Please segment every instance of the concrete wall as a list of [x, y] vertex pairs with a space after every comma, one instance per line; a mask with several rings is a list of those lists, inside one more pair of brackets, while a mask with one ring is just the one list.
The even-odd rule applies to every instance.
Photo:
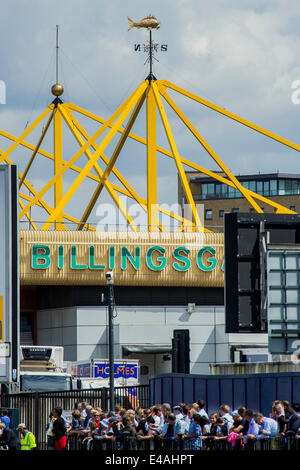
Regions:
[[[225, 334], [225, 316], [223, 307], [196, 307], [194, 313], [188, 314], [185, 306], [173, 307], [118, 307], [114, 321], [115, 329], [115, 358], [122, 358], [122, 346], [141, 346], [154, 344], [171, 347], [172, 338], [174, 329], [190, 329], [190, 372], [194, 374], [209, 374], [209, 363], [230, 362], [230, 346], [235, 345], [248, 345], [267, 346], [267, 335], [261, 334]], [[107, 307], [75, 307], [60, 309], [39, 311], [37, 317], [37, 336], [39, 345], [60, 345], [65, 347], [65, 361], [71, 361], [85, 360], [89, 358], [108, 358], [108, 347], [106, 334], [107, 316]], [[153, 354], [151, 370], [155, 374], [171, 371], [171, 360], [163, 364], [162, 355]], [[140, 357], [149, 363], [149, 355]], [[134, 353], [129, 356], [134, 359]]]

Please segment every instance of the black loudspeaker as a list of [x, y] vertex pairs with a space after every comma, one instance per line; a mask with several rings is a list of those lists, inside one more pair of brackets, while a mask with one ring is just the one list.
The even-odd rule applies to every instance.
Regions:
[[190, 374], [190, 345], [189, 330], [173, 330], [172, 349], [172, 373], [181, 373]]

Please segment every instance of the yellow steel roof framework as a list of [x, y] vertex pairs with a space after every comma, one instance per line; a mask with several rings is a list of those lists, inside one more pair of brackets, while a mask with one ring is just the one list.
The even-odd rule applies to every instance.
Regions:
[[[300, 146], [240, 117], [165, 80], [157, 80], [150, 74], [115, 112], [106, 120], [71, 103], [63, 103], [59, 97], [63, 91], [63, 87], [57, 83], [51, 89], [56, 98], [28, 128], [18, 138], [0, 129], [0, 136], [12, 141], [11, 145], [0, 154], [0, 163], [12, 164], [12, 154], [19, 146], [24, 147], [32, 152], [23, 174], [19, 173], [19, 189], [20, 219], [27, 218], [33, 229], [38, 230], [36, 222], [32, 219], [30, 209], [35, 206], [43, 209], [46, 215], [41, 230], [67, 230], [66, 222], [75, 224], [77, 230], [96, 230], [89, 221], [89, 217], [105, 188], [133, 231], [140, 231], [119, 196], [124, 195], [136, 201], [147, 215], [147, 223], [148, 231], [167, 231], [159, 219], [160, 212], [180, 222], [180, 230], [204, 232], [210, 231], [202, 225], [184, 169], [184, 166], [198, 171], [238, 190], [258, 213], [263, 212], [257, 201], [267, 204], [278, 213], [296, 213], [273, 201], [246, 188], [242, 185], [167, 93], [168, 88], [241, 124], [299, 152]], [[160, 206], [158, 201], [157, 158], [158, 153], [171, 158], [174, 162], [186, 199], [191, 208], [191, 220], [169, 211]], [[146, 146], [147, 172], [147, 200], [140, 196], [116, 167], [116, 163], [127, 139], [131, 139]], [[212, 171], [208, 170], [180, 155], [176, 145], [176, 140], [166, 114], [165, 103], [170, 106], [191, 133], [222, 170], [226, 177]], [[28, 180], [30, 169], [38, 154], [53, 161], [53, 175], [41, 190], [35, 190]], [[65, 208], [72, 198], [76, 198], [82, 182], [90, 179], [96, 185], [89, 202], [80, 219], [65, 213]], [[67, 162], [63, 157], [63, 122], [67, 125], [79, 146], [78, 150]], [[130, 132], [146, 101], [146, 139]], [[157, 119], [159, 115], [169, 144], [170, 150], [160, 147], [157, 143]], [[74, 115], [82, 115], [95, 121], [99, 126], [94, 134], [90, 135]], [[43, 150], [42, 146], [45, 136], [53, 126], [54, 149], [53, 153]], [[43, 123], [44, 127], [37, 144], [31, 144], [27, 140], [33, 130]], [[68, 189], [64, 192], [64, 175], [69, 171], [76, 172], [76, 178]], [[104, 153], [115, 136], [120, 136], [110, 158]], [[53, 207], [46, 203], [44, 197], [51, 187], [54, 191]], [[87, 160], [83, 168], [78, 166], [77, 162], [83, 154]], [[109, 181], [110, 175], [114, 175], [120, 183], [114, 184]], [[23, 191], [24, 185], [32, 195], [26, 195]]]

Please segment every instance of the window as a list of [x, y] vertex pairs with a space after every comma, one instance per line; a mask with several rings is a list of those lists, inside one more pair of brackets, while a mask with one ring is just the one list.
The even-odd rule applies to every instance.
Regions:
[[263, 191], [263, 182], [261, 181], [257, 181], [257, 191], [256, 191], [257, 193], [262, 195]]
[[228, 185], [226, 184], [222, 184], [222, 194], [224, 198], [224, 196], [227, 197], [228, 189]]
[[238, 213], [239, 212], [239, 208], [233, 208], [230, 210], [234, 213]]
[[296, 211], [296, 207], [293, 205], [289, 207], [291, 209], [289, 210]]
[[249, 211], [251, 213], [255, 213], [256, 212], [254, 208], [252, 206]]
[[271, 183], [267, 180], [263, 182], [263, 193], [266, 197], [267, 196], [269, 195], [269, 190], [270, 184], [268, 183]]
[[219, 217], [222, 217], [223, 219], [224, 215], [224, 210], [219, 210]]
[[277, 180], [270, 180], [270, 195], [277, 195]]
[[250, 181], [249, 184], [249, 189], [254, 192], [256, 192], [256, 181]]
[[285, 195], [285, 181], [283, 180], [279, 180], [279, 195]]
[[212, 220], [212, 211], [211, 209], [207, 209], [206, 211], [205, 209], [205, 220]]
[[215, 184], [213, 183], [209, 183], [207, 186], [207, 191], [208, 195], [214, 195], [215, 193]]

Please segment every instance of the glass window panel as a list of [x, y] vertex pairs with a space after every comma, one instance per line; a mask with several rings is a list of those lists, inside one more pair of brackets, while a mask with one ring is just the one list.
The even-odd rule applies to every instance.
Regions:
[[209, 185], [205, 184], [202, 184], [202, 194], [207, 194], [207, 186]]
[[279, 195], [284, 195], [285, 193], [285, 180], [279, 180]]
[[246, 181], [242, 182], [242, 184], [245, 188], [249, 189], [249, 186], [250, 182], [249, 181]]
[[269, 195], [269, 181], [264, 181], [263, 184], [263, 194], [265, 195]]
[[270, 195], [276, 195], [277, 193], [277, 180], [271, 180], [270, 183]]
[[298, 192], [298, 181], [296, 180], [292, 180], [292, 192], [293, 194], [297, 194]]
[[290, 330], [294, 330], [298, 328], [298, 325], [296, 324], [291, 323], [293, 324], [287, 324], [287, 329]]
[[272, 306], [268, 308], [268, 314], [269, 320], [283, 320], [283, 311], [282, 307], [278, 306]]
[[285, 194], [292, 194], [292, 180], [285, 180]]
[[257, 190], [256, 192], [260, 194], [264, 193], [263, 192], [263, 182], [261, 181], [257, 181]]
[[296, 289], [287, 289], [286, 292], [286, 303], [298, 303], [298, 290]]
[[252, 191], [256, 192], [256, 181], [250, 181], [249, 184], [249, 189]]
[[[287, 306], [286, 311], [286, 316], [288, 320], [298, 320], [298, 307], [296, 306]], [[298, 328], [298, 325], [295, 326]]]
[[222, 194], [225, 195], [228, 193], [228, 188], [229, 188], [227, 184], [223, 184], [221, 185], [222, 187]]
[[269, 254], [268, 259], [268, 265], [269, 269], [281, 269], [282, 265], [282, 255], [278, 254]]
[[218, 194], [218, 196], [221, 192], [221, 186], [223, 185], [219, 184], [216, 184], [215, 191], [216, 189], [216, 194]]
[[297, 272], [286, 272], [286, 286], [292, 286], [290, 287], [297, 286], [298, 286], [298, 276]]
[[207, 185], [208, 193], [209, 194], [214, 194], [215, 192], [215, 187], [214, 183], [211, 183]]
[[205, 211], [205, 219], [208, 220], [212, 220], [212, 211], [213, 210], [209, 209]]
[[279, 272], [270, 272], [268, 276], [268, 284], [271, 286], [281, 286], [281, 273]]
[[297, 262], [298, 258], [297, 254], [293, 255], [286, 255], [285, 260], [285, 268], [288, 269], [297, 269], [298, 264]]
[[282, 303], [283, 299], [283, 291], [280, 289], [270, 289], [269, 292], [269, 303]]

